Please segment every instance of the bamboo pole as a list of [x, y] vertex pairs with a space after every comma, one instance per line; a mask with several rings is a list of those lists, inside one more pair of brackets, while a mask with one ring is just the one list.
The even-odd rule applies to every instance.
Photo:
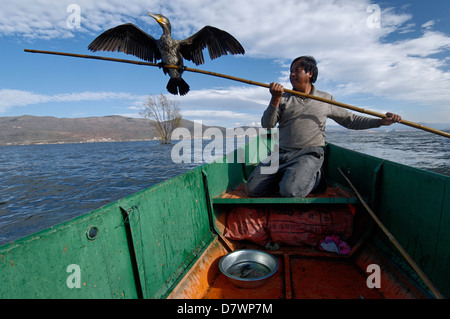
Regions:
[[[156, 63], [113, 58], [89, 55], [77, 54], [60, 52], [48, 51], [26, 49], [23, 51], [30, 53], [35, 53], [56, 55], [74, 57], [80, 58], [101, 60], [147, 66], [160, 67], [160, 65]], [[385, 114], [380, 113], [343, 103], [319, 97], [288, 89], [283, 90], [291, 94], [320, 101], [358, 112], [381, 118], [386, 118]], [[197, 69], [187, 67], [185, 71], [213, 76], [227, 79], [248, 84], [251, 85], [269, 88], [269, 84], [249, 80], [241, 78], [218, 73]], [[398, 123], [426, 131], [449, 138], [450, 138], [450, 133], [445, 132], [434, 129], [420, 124], [405, 120], [403, 120]], [[179, 67], [175, 65], [165, 65], [164, 68], [175, 69], [179, 69]]]
[[355, 187], [349, 179], [343, 172], [339, 167], [338, 169], [339, 171], [353, 190], [360, 201], [368, 212], [372, 218], [388, 238], [391, 243], [395, 246], [400, 253], [410, 265], [434, 295], [438, 299], [443, 299], [445, 298], [434, 285], [432, 281], [428, 277], [416, 263], [390, 232], [382, 223], [379, 219], [364, 200]]

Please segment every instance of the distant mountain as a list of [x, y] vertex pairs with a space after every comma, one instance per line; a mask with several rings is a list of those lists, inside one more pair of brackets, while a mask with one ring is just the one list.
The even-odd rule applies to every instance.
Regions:
[[[26, 116], [8, 117], [0, 117], [0, 145], [46, 144], [67, 143], [98, 142], [109, 142], [151, 140], [155, 139], [155, 131], [153, 127], [154, 121], [148, 119], [138, 118], [132, 118], [120, 116], [91, 117], [85, 118], [67, 118], [41, 117], [25, 115]], [[186, 120], [182, 120], [182, 127], [186, 127], [193, 136], [194, 122]], [[202, 131], [209, 127], [204, 126]]]
[[432, 128], [437, 130], [446, 131], [450, 131], [450, 123], [432, 123], [418, 122], [418, 124]]
[[[74, 118], [39, 117], [35, 116], [23, 115], [25, 116], [7, 117], [0, 117], [0, 145], [48, 144], [65, 143], [102, 142], [136, 141], [143, 140], [151, 140], [155, 139], [155, 130], [153, 126], [154, 121], [148, 119], [138, 118], [132, 118], [114, 115], [102, 117]], [[398, 130], [415, 130], [415, 128], [399, 124], [395, 124], [388, 127], [384, 126], [375, 130], [385, 131]], [[187, 128], [192, 136], [199, 137], [194, 127], [194, 122], [183, 119], [180, 127]], [[440, 130], [450, 130], [450, 124], [420, 123], [420, 124]], [[341, 126], [333, 125], [327, 125], [327, 132], [337, 132], [348, 133], [351, 131]], [[223, 127], [218, 127], [224, 136], [226, 136], [226, 129]], [[201, 134], [210, 127], [203, 125]], [[241, 127], [245, 130], [250, 127]]]

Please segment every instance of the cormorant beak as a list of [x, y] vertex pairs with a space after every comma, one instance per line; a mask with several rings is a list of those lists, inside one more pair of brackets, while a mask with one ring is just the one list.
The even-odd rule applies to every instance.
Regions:
[[159, 24], [161, 24], [163, 20], [161, 16], [160, 15], [156, 15], [149, 12], [148, 11], [148, 15], [149, 15], [155, 19]]

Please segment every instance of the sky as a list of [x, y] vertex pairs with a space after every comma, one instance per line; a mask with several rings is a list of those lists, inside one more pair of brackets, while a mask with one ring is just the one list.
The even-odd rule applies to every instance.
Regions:
[[290, 62], [298, 56], [311, 55], [317, 59], [319, 71], [316, 88], [331, 93], [337, 101], [383, 113], [393, 112], [412, 122], [450, 123], [450, 0], [375, 1], [363, 0], [213, 0], [126, 0], [0, 0], [0, 71], [0, 117], [29, 115], [65, 118], [116, 115], [138, 117], [146, 100], [151, 96], [167, 94], [169, 98], [179, 102], [183, 118], [201, 122], [206, 125], [232, 127], [243, 125], [260, 125], [261, 116], [271, 99], [268, 89], [223, 79], [187, 72], [182, 75], [192, 90], [184, 97], [170, 95], [165, 88], [169, 78], [158, 68], [76, 58], [25, 53], [24, 49], [48, 50], [138, 60], [136, 57], [116, 52], [90, 52], [87, 48], [90, 42], [107, 29], [126, 23], [133, 23], [156, 38], [161, 37], [162, 29], [146, 12], [161, 13], [170, 19], [174, 38], [181, 39], [190, 36], [207, 24], [230, 32], [246, 49], [245, 55], [226, 55], [211, 61], [205, 49], [204, 53], [206, 64], [197, 66], [187, 60], [186, 66], [234, 76], [263, 83], [278, 82], [291, 89], [288, 78]]

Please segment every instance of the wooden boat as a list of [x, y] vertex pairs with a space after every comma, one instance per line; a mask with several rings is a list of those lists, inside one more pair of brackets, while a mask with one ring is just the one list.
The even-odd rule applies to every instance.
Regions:
[[[450, 177], [413, 168], [327, 144], [324, 168], [327, 186], [305, 198], [247, 198], [241, 188], [255, 165], [247, 149], [245, 162], [238, 161], [236, 151], [234, 163], [209, 163], [147, 189], [69, 221], [0, 247], [0, 298], [186, 298], [319, 299], [437, 298], [435, 294], [374, 222], [339, 170], [343, 171], [379, 219], [444, 296], [450, 294], [450, 231]], [[355, 208], [351, 236], [346, 239], [352, 250], [344, 255], [323, 251], [311, 245], [281, 245], [275, 250], [267, 250], [279, 260], [279, 269], [263, 287], [253, 289], [237, 288], [219, 270], [218, 264], [221, 258], [232, 250], [247, 248], [266, 250], [266, 247], [249, 241], [226, 238], [227, 216], [238, 207], [244, 210], [282, 212], [320, 207], [335, 210], [350, 205]], [[374, 286], [369, 284], [371, 276], [379, 276], [380, 282]], [[370, 265], [379, 265], [378, 271]]]

